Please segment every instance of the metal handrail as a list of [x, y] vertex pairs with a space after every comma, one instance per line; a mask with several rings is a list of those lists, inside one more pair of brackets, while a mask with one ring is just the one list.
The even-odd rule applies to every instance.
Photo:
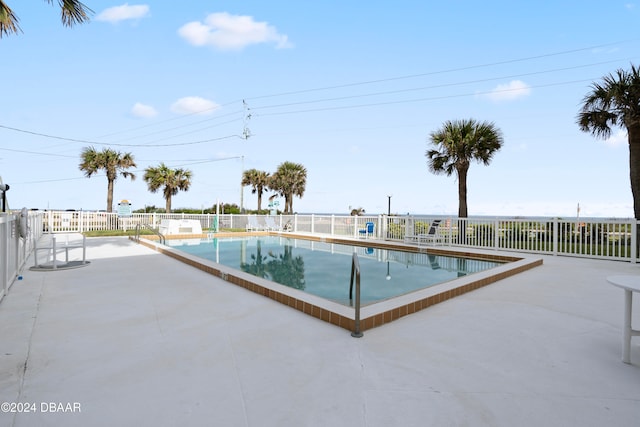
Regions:
[[137, 223], [136, 228], [135, 240], [139, 243], [140, 239], [140, 231], [141, 227], [145, 227], [147, 229], [151, 231], [158, 236], [159, 236], [160, 243], [164, 245], [166, 244], [166, 239], [164, 235], [154, 228], [146, 224], [138, 224]]
[[353, 289], [354, 275], [355, 277], [356, 286], [355, 307], [355, 326], [354, 330], [351, 334], [352, 337], [361, 338], [363, 334], [360, 329], [361, 286], [360, 277], [360, 266], [358, 256], [354, 251], [352, 259], [350, 282], [349, 298], [351, 302], [353, 299]]

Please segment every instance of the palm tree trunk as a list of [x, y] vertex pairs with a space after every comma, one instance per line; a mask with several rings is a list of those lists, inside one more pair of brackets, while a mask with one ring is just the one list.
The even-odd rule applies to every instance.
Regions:
[[466, 219], [459, 219], [462, 218], [467, 218], [468, 214], [467, 205], [467, 178], [468, 166], [464, 167], [461, 167], [457, 169], [458, 177], [459, 207], [458, 216], [458, 233], [457, 240], [459, 244], [466, 244], [467, 236], [467, 223]]
[[290, 199], [288, 194], [286, 193], [284, 194], [285, 200], [285, 205], [284, 214], [288, 214], [290, 213], [289, 208], [289, 201]]
[[630, 180], [632, 193], [634, 204], [634, 217], [640, 221], [640, 125], [628, 126], [629, 157], [630, 167]]
[[113, 200], [113, 196], [114, 180], [108, 179], [108, 186], [107, 203], [107, 207], [106, 211], [110, 213], [111, 211], [112, 213]]
[[171, 213], [171, 196], [168, 196], [166, 199], [166, 205], [165, 210], [167, 214], [170, 213]]
[[461, 167], [457, 169], [458, 181], [459, 204], [458, 218], [465, 218], [468, 216], [467, 203], [467, 178], [468, 166], [466, 167]]

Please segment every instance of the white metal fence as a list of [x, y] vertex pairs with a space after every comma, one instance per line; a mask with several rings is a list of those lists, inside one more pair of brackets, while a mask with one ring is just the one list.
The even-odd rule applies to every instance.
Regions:
[[448, 246], [459, 246], [511, 251], [621, 260], [636, 262], [638, 255], [637, 246], [638, 242], [637, 221], [633, 219], [583, 219], [543, 218], [490, 218], [420, 217], [390, 217], [387, 223], [388, 238], [392, 240], [404, 240], [406, 236], [413, 236], [427, 233], [436, 220], [440, 220], [437, 231], [440, 242]]
[[[128, 218], [120, 218], [114, 213], [92, 212], [70, 212], [51, 211], [43, 213], [44, 232], [78, 232], [124, 228], [135, 228], [139, 223], [157, 228], [163, 219], [188, 219], [200, 221], [203, 230], [237, 230], [249, 229], [257, 225], [265, 228], [286, 229], [297, 232], [359, 238], [373, 238], [403, 242], [407, 237], [427, 234], [436, 219], [440, 221], [437, 227], [438, 243], [447, 246], [457, 246], [558, 255], [575, 256], [636, 262], [638, 257], [638, 223], [635, 219], [517, 218], [502, 217], [490, 218], [479, 217], [465, 218], [434, 216], [390, 216], [383, 215], [367, 216], [331, 215], [279, 215], [271, 217], [267, 215], [205, 214], [134, 214]], [[374, 223], [373, 235], [369, 236], [364, 231], [368, 222]]]
[[32, 252], [36, 242], [42, 236], [43, 225], [42, 221], [43, 215], [35, 213], [29, 213], [25, 220], [24, 226], [21, 225], [20, 213], [5, 213], [0, 215], [0, 301], [6, 296], [10, 288], [14, 282], [19, 276], [23, 268], [27, 258]]

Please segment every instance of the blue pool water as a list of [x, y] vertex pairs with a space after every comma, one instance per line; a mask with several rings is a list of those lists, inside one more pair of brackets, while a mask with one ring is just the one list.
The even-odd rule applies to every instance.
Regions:
[[184, 252], [294, 288], [299, 289], [314, 295], [349, 306], [349, 294], [352, 254], [357, 251], [361, 270], [361, 304], [369, 304], [421, 289], [501, 265], [500, 262], [426, 254], [312, 241], [275, 236], [254, 236], [252, 237], [176, 240], [168, 240], [166, 244]]

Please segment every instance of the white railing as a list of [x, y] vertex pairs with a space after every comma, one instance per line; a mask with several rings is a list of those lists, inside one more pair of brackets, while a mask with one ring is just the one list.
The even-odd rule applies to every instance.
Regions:
[[[27, 258], [32, 252], [38, 239], [41, 237], [43, 228], [43, 214], [29, 212], [26, 221], [26, 229], [20, 225], [20, 212], [16, 213], [6, 213], [0, 214], [0, 301], [6, 296], [14, 281], [19, 277]], [[22, 231], [23, 236], [21, 236], [21, 227]]]
[[573, 219], [551, 218], [472, 218], [438, 217], [390, 217], [387, 224], [388, 238], [392, 240], [404, 240], [404, 237], [426, 233], [435, 220], [439, 219], [438, 233], [444, 245], [523, 252], [586, 257], [593, 258], [623, 260], [637, 262], [637, 221], [633, 219]]
[[[459, 246], [498, 250], [619, 260], [636, 262], [638, 257], [637, 221], [633, 219], [532, 218], [506, 217], [488, 218], [484, 217], [462, 218], [438, 216], [400, 216], [372, 215], [368, 216], [298, 214], [294, 215], [278, 215], [271, 218], [279, 229], [289, 229], [294, 232], [357, 238], [371, 238], [402, 242], [408, 237], [427, 233], [435, 220], [440, 220], [438, 227], [439, 243], [446, 246]], [[225, 214], [134, 214], [127, 218], [118, 218], [116, 213], [94, 212], [72, 212], [50, 211], [44, 213], [44, 230], [50, 232], [81, 232], [95, 230], [134, 229], [137, 224], [158, 227], [163, 219], [186, 219], [199, 220], [203, 230], [244, 230], [250, 227], [249, 215]], [[266, 224], [268, 215], [251, 215], [253, 223]], [[372, 237], [360, 232], [365, 229], [367, 221], [375, 224]]]

